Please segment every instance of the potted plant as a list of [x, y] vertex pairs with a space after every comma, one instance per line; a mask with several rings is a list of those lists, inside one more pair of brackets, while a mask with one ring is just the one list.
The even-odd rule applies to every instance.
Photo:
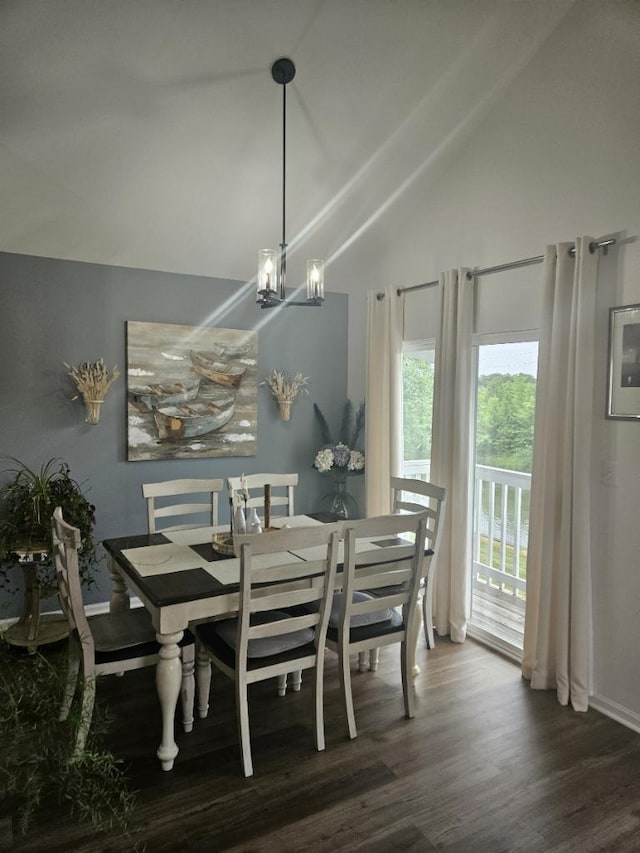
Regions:
[[84, 583], [91, 583], [92, 571], [97, 563], [96, 543], [93, 538], [93, 529], [95, 522], [95, 508], [84, 495], [81, 487], [71, 475], [69, 466], [64, 460], [54, 458], [43, 464], [39, 471], [32, 470], [18, 460], [12, 458], [13, 466], [4, 471], [11, 476], [0, 488], [0, 588], [11, 590], [11, 571], [20, 562], [18, 554], [40, 554], [38, 570], [42, 585], [52, 585], [56, 579], [52, 560], [51, 517], [55, 508], [61, 505], [65, 520], [80, 530], [81, 542], [79, 561], [81, 578]]
[[28, 655], [18, 653], [0, 639], [0, 848], [5, 849], [22, 848], [22, 838], [31, 828], [42, 829], [42, 821], [54, 813], [72, 821], [91, 824], [109, 839], [109, 848], [119, 836], [130, 850], [136, 848], [127, 830], [135, 803], [134, 795], [129, 791], [122, 764], [106, 747], [109, 719], [105, 709], [98, 707], [84, 752], [79, 756], [74, 756], [75, 735], [80, 713], [75, 705], [68, 720], [59, 721], [59, 709], [67, 678], [66, 655], [60, 650], [45, 656], [39, 653]]

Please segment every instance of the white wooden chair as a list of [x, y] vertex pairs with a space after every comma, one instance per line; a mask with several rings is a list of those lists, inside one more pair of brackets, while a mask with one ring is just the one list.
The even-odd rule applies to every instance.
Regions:
[[[270, 485], [270, 516], [294, 516], [294, 489], [298, 482], [298, 473], [286, 474], [266, 473], [264, 474], [252, 474], [227, 478], [226, 482], [228, 494], [233, 508], [240, 504], [244, 507], [244, 498], [243, 483], [249, 491], [249, 497], [246, 504], [247, 510], [255, 508], [261, 518], [262, 524], [266, 527], [265, 510], [265, 485]], [[291, 677], [291, 685], [294, 692], [298, 692], [301, 687], [301, 672], [292, 672]], [[278, 692], [281, 697], [286, 694], [288, 679], [288, 674], [284, 673], [278, 681]]]
[[[266, 526], [265, 509], [265, 485], [270, 485], [270, 507], [269, 516], [294, 516], [294, 489], [298, 483], [298, 474], [259, 473], [227, 478], [227, 489], [232, 507], [236, 507], [239, 503], [244, 506], [243, 482], [250, 493], [246, 505], [247, 510], [255, 508], [261, 519], [263, 526]], [[297, 693], [301, 688], [302, 672], [292, 672], [290, 678], [292, 690]], [[278, 694], [283, 697], [286, 693], [289, 677], [285, 672], [278, 680]]]
[[427, 512], [427, 522], [425, 542], [425, 548], [434, 552], [425, 559], [424, 570], [422, 603], [423, 623], [427, 648], [432, 649], [435, 645], [432, 610], [432, 604], [434, 581], [437, 564], [437, 556], [446, 505], [446, 490], [442, 487], [432, 483], [410, 478], [391, 477], [392, 509], [394, 513]]
[[[247, 693], [249, 684], [282, 675], [293, 669], [316, 668], [313, 689], [315, 713], [315, 745], [319, 751], [324, 749], [323, 683], [325, 641], [330, 603], [334, 587], [339, 536], [337, 523], [314, 527], [290, 529], [267, 534], [237, 536], [240, 554], [239, 617], [222, 622], [205, 622], [196, 627], [198, 655], [197, 673], [199, 717], [207, 717], [211, 676], [210, 662], [235, 682], [236, 703], [242, 760], [242, 769], [245, 776], [253, 775]], [[314, 546], [319, 553], [306, 561], [293, 561], [283, 552]], [[316, 612], [308, 612], [303, 608], [313, 602], [317, 604]], [[281, 554], [282, 560], [272, 556]]]
[[[147, 502], [148, 522], [149, 533], [161, 532], [207, 526], [216, 526], [218, 522], [218, 497], [224, 486], [223, 479], [176, 479], [167, 481], [142, 484], [143, 495]], [[189, 516], [189, 521], [185, 523], [172, 522], [158, 526], [158, 520], [168, 519]], [[172, 499], [185, 496], [200, 496], [198, 500], [186, 500], [176, 502]], [[156, 503], [156, 499], [163, 499], [160, 506]]]
[[[249, 497], [246, 508], [250, 509], [255, 507], [264, 522], [265, 504], [265, 485], [271, 485], [271, 494], [270, 501], [271, 515], [290, 516], [294, 515], [294, 488], [298, 483], [298, 473], [289, 474], [263, 473], [245, 475], [244, 480], [249, 491]], [[229, 477], [226, 482], [228, 492], [234, 506], [243, 499], [241, 477]]]
[[[427, 514], [423, 512], [404, 516], [390, 515], [344, 523], [344, 568], [337, 581], [342, 583], [342, 592], [335, 595], [327, 633], [327, 647], [338, 653], [342, 688], [350, 739], [357, 736], [351, 686], [350, 657], [352, 653], [362, 654], [389, 644], [400, 644], [400, 658], [405, 714], [409, 718], [414, 716], [413, 684], [412, 675], [414, 652], [411, 642], [419, 616], [416, 605], [425, 562], [423, 542], [426, 534]], [[379, 545], [371, 544], [371, 538], [379, 539]]]
[[[54, 552], [60, 602], [68, 621], [70, 633], [67, 683], [60, 711], [61, 721], [68, 718], [80, 675], [81, 701], [79, 720], [73, 755], [77, 758], [83, 752], [93, 713], [97, 676], [117, 673], [157, 664], [159, 648], [150, 616], [144, 608], [122, 611], [118, 615], [100, 614], [88, 618], [84, 610], [78, 566], [78, 550], [81, 542], [79, 530], [64, 521], [61, 507], [56, 507], [52, 520]], [[182, 668], [182, 705], [184, 731], [191, 731], [193, 724], [194, 693], [195, 643], [192, 633], [185, 631], [181, 642]]]

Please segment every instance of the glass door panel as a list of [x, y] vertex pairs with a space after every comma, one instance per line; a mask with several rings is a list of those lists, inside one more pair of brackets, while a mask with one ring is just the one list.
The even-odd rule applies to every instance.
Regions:
[[481, 344], [478, 348], [478, 361], [475, 433], [475, 477], [472, 563], [472, 594], [470, 632], [518, 655], [523, 645], [530, 488], [534, 424], [537, 364], [537, 342], [529, 342]]

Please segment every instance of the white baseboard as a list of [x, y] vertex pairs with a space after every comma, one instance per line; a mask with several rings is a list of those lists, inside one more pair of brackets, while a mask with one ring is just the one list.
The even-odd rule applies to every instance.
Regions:
[[[88, 616], [106, 613], [109, 611], [109, 601], [104, 601], [86, 605], [85, 610]], [[20, 617], [15, 617], [0, 619], [0, 634], [18, 621]], [[134, 608], [142, 606], [142, 601], [136, 596], [130, 597], [130, 606]], [[59, 609], [46, 612], [52, 614], [61, 615], [62, 611]]]
[[640, 733], [640, 714], [637, 713], [608, 699], [595, 693], [589, 700], [590, 707], [608, 717], [637, 732]]
[[[589, 706], [595, 710], [640, 734], [640, 714], [600, 695], [595, 694], [589, 697]], [[468, 625], [468, 635], [497, 652], [509, 658], [515, 663], [520, 665], [522, 652], [509, 644], [475, 626]]]

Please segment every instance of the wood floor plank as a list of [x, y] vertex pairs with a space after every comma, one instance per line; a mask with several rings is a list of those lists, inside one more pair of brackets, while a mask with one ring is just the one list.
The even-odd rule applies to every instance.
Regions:
[[632, 853], [640, 851], [640, 736], [595, 711], [579, 714], [558, 705], [554, 692], [532, 691], [514, 664], [471, 640], [459, 646], [439, 637], [434, 650], [419, 649], [420, 674], [415, 681], [416, 715], [411, 721], [404, 718], [397, 649], [383, 649], [378, 672], [353, 673], [354, 701], [359, 737], [348, 740], [335, 655], [326, 655], [326, 751], [318, 754], [313, 748], [311, 688], [278, 697], [273, 683], [255, 684], [249, 694], [255, 777], [241, 777], [232, 684], [222, 676], [214, 677], [210, 717], [196, 722], [190, 735], [175, 727], [180, 750], [174, 770], [164, 774], [155, 755], [161, 726], [152, 669], [99, 681], [98, 698], [108, 704], [113, 718], [108, 745], [124, 762], [138, 799], [129, 839], [108, 837], [61, 820], [54, 810], [43, 813], [29, 837], [14, 837], [12, 853], [108, 853], [131, 849], [133, 840], [146, 846], [147, 853], [167, 853], [340, 851], [444, 853]]

